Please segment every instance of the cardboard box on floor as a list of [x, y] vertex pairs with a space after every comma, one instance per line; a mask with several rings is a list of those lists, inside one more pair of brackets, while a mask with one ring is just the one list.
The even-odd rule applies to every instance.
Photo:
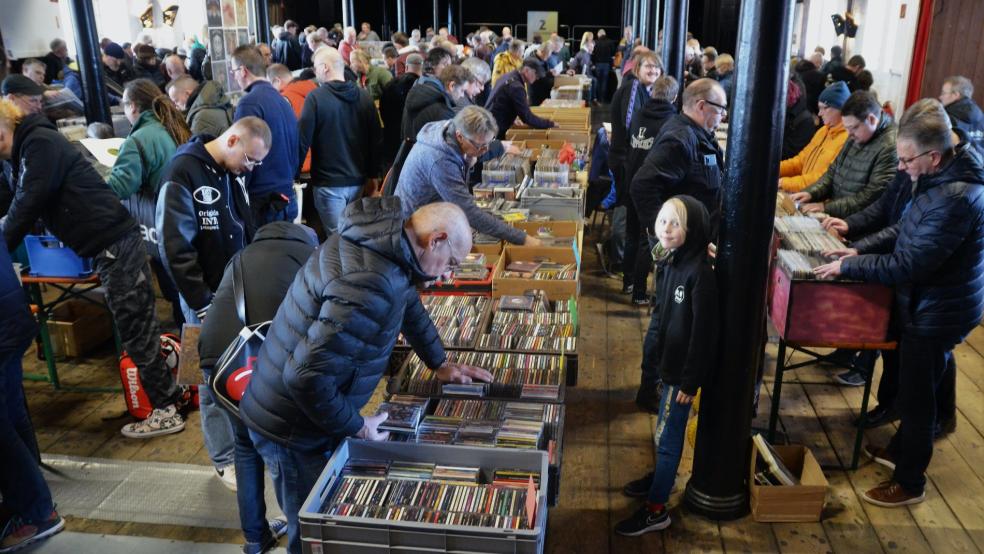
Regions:
[[761, 486], [756, 484], [754, 477], [758, 450], [753, 441], [751, 447], [751, 466], [749, 479], [751, 512], [756, 522], [813, 522], [820, 521], [828, 484], [821, 468], [809, 449], [804, 446], [794, 445], [773, 447], [788, 469], [799, 478], [800, 486]]
[[52, 346], [56, 359], [83, 356], [112, 338], [112, 324], [111, 317], [106, 308], [86, 301], [73, 299], [60, 304], [53, 310], [52, 317], [47, 323]]
[[522, 295], [526, 290], [535, 289], [545, 290], [550, 299], [575, 297], [579, 296], [580, 273], [578, 268], [577, 278], [573, 280], [538, 280], [518, 278], [503, 278], [502, 274], [506, 267], [514, 261], [534, 261], [538, 258], [547, 258], [556, 263], [573, 263], [577, 262], [573, 249], [556, 247], [520, 247], [508, 244], [500, 257], [493, 276], [493, 284], [492, 295], [494, 299], [506, 295]]

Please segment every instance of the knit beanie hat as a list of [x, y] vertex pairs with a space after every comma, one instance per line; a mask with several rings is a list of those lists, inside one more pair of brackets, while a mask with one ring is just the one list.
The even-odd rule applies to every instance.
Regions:
[[818, 101], [837, 109], [841, 109], [851, 93], [846, 83], [842, 81], [837, 81], [824, 89], [818, 97]]

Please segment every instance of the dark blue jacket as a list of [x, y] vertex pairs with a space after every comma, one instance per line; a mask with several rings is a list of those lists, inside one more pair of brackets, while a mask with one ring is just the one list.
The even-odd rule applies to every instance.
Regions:
[[[896, 320], [904, 334], [944, 339], [958, 343], [979, 323], [984, 305], [984, 169], [979, 158], [967, 144], [958, 147], [956, 156], [937, 173], [922, 177], [900, 221], [879, 234], [881, 244], [892, 244], [891, 255], [862, 255], [844, 259], [841, 270], [845, 278], [879, 282], [896, 288]], [[878, 252], [883, 247], [872, 245]]]
[[506, 131], [511, 127], [517, 116], [530, 127], [540, 129], [550, 128], [555, 125], [550, 121], [539, 117], [532, 113], [523, 78], [517, 69], [501, 77], [496, 83], [484, 107], [491, 112], [496, 121], [498, 128], [497, 138], [501, 140], [505, 138]]
[[385, 371], [397, 337], [402, 330], [427, 367], [438, 368], [446, 359], [439, 336], [421, 303], [414, 284], [431, 278], [423, 274], [403, 227], [404, 221], [399, 198], [362, 198], [346, 207], [337, 233], [329, 237], [299, 271], [275, 317], [262, 348], [248, 390], [240, 406], [242, 418], [250, 428], [277, 443], [298, 451], [321, 452], [333, 449], [341, 440], [358, 432], [364, 423], [359, 411], [367, 403]]
[[248, 181], [248, 191], [251, 197], [259, 199], [275, 192], [290, 196], [293, 192], [293, 179], [299, 165], [298, 126], [297, 118], [289, 102], [269, 82], [260, 80], [249, 85], [235, 110], [234, 121], [249, 116], [255, 116], [265, 121], [270, 128], [272, 139], [270, 151], [262, 164], [253, 170]]
[[851, 246], [856, 249], [862, 254], [879, 254], [892, 252], [890, 246], [886, 251], [877, 251], [873, 249], [885, 246], [879, 234], [885, 229], [897, 223], [901, 218], [905, 207], [911, 198], [912, 186], [911, 178], [903, 171], [899, 171], [884, 193], [874, 202], [861, 211], [846, 217], [845, 221], [848, 225], [848, 237], [854, 241]]
[[[0, 240], [0, 359], [19, 359], [30, 344], [37, 332], [37, 326], [28, 306], [25, 294], [13, 270], [12, 262], [5, 241]], [[6, 364], [0, 367], [0, 378], [5, 380], [6, 376], [2, 373], [6, 367], [20, 367], [19, 364]]]
[[953, 126], [966, 134], [969, 141], [981, 156], [984, 156], [984, 113], [971, 98], [962, 98], [945, 107], [950, 119]]

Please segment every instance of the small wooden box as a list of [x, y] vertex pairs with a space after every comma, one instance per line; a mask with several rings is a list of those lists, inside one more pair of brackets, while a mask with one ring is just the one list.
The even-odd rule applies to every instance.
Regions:
[[112, 338], [112, 323], [111, 318], [106, 308], [81, 300], [68, 300], [54, 309], [52, 316], [47, 322], [48, 329], [52, 347], [56, 359], [83, 356]]
[[516, 222], [512, 224], [515, 228], [521, 229], [529, 235], [538, 236], [545, 230], [547, 234], [557, 237], [576, 237], [578, 250], [579, 252], [583, 252], [583, 226], [580, 222], [572, 221], [553, 220], [549, 221], [532, 221]]
[[498, 241], [500, 242], [489, 244], [473, 244], [471, 252], [486, 254], [486, 256], [498, 256], [501, 254], [503, 247], [503, 241]]
[[549, 257], [553, 262], [567, 264], [577, 262], [573, 250], [568, 248], [541, 247], [518, 247], [511, 245], [505, 247], [497, 265], [493, 277], [492, 295], [494, 299], [506, 295], [522, 295], [526, 291], [532, 289], [544, 290], [550, 299], [575, 297], [579, 297], [579, 267], [577, 279], [572, 280], [538, 280], [518, 278], [503, 278], [502, 274], [506, 267], [514, 261], [533, 261], [539, 257]]
[[828, 483], [818, 463], [807, 447], [794, 445], [773, 447], [788, 469], [799, 478], [800, 486], [761, 486], [756, 484], [754, 478], [758, 449], [752, 441], [749, 482], [750, 488], [750, 505], [752, 514], [756, 522], [813, 522], [820, 521], [825, 499]]

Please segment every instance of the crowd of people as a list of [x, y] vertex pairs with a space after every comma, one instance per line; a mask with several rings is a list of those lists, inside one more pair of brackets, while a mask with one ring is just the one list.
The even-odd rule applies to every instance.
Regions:
[[[4, 260], [39, 223], [81, 256], [93, 258], [113, 319], [154, 411], [120, 430], [128, 438], [148, 438], [183, 431], [190, 392], [178, 385], [161, 356], [152, 282], [172, 305], [173, 322], [202, 324], [200, 407], [204, 442], [218, 478], [237, 493], [246, 552], [266, 552], [286, 532], [291, 553], [301, 551], [297, 512], [333, 449], [347, 436], [384, 440], [380, 418], [358, 415], [380, 379], [399, 332], [443, 381], [489, 380], [488, 371], [449, 362], [414, 286], [437, 279], [458, 265], [472, 248], [472, 229], [515, 244], [538, 246], [541, 241], [477, 208], [469, 186], [480, 163], [518, 149], [504, 137], [518, 119], [534, 129], [554, 126], [530, 110], [549, 96], [555, 77], [564, 73], [590, 76], [590, 102], [610, 104], [611, 135], [604, 134], [608, 182], [621, 213], [612, 224], [623, 245], [601, 252], [605, 266], [622, 265], [623, 291], [636, 305], [653, 305], [636, 403], [660, 416], [656, 471], [625, 486], [625, 493], [647, 502], [614, 530], [633, 536], [670, 525], [666, 506], [680, 457], [689, 404], [711, 374], [718, 300], [712, 260], [718, 230], [724, 157], [715, 135], [734, 96], [734, 58], [687, 36], [684, 82], [664, 74], [658, 45], [649, 50], [625, 28], [621, 41], [610, 40], [603, 29], [583, 34], [575, 54], [556, 33], [528, 43], [484, 27], [460, 41], [445, 29], [393, 33], [377, 62], [359, 42], [380, 40], [370, 26], [302, 29], [289, 20], [273, 29], [271, 44], [243, 44], [228, 54], [229, 73], [242, 93], [233, 101], [212, 74], [207, 47], [193, 41], [175, 51], [102, 40], [101, 62], [107, 89], [132, 127], [106, 177], [53, 124], [62, 91], [85, 98], [63, 40], [52, 41], [50, 55], [21, 63], [21, 72], [4, 77], [0, 102], [0, 232], [0, 294], [4, 299], [0, 433], [11, 459], [2, 495], [18, 513], [4, 529], [0, 552], [49, 536], [63, 527], [35, 461], [37, 449], [20, 391], [20, 360], [37, 328]], [[817, 274], [875, 281], [896, 287], [900, 352], [883, 352], [885, 368], [869, 426], [902, 419], [891, 445], [866, 447], [870, 456], [895, 470], [893, 480], [864, 494], [871, 503], [894, 506], [921, 501], [933, 439], [954, 429], [955, 348], [981, 317], [984, 231], [984, 117], [972, 99], [974, 85], [963, 76], [946, 79], [940, 96], [908, 107], [899, 122], [877, 101], [863, 57], [853, 56], [845, 64], [837, 46], [826, 61], [820, 49], [791, 70], [779, 186], [807, 213], [827, 213], [824, 225], [852, 242]], [[238, 417], [218, 404], [207, 386], [221, 353], [242, 326], [273, 320]], [[300, 225], [294, 182], [301, 179], [312, 189], [316, 231]], [[285, 519], [266, 521], [262, 468], [269, 469]], [[858, 367], [875, 362], [867, 353], [837, 351], [828, 358]], [[863, 371], [855, 369], [836, 377], [845, 384], [863, 383]], [[654, 295], [646, 291], [655, 258]], [[237, 311], [237, 289], [248, 309]]]

